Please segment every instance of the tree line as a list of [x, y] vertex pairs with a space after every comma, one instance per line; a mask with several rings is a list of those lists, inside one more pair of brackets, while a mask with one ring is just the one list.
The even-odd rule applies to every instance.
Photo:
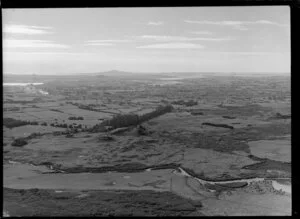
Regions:
[[99, 131], [104, 131], [106, 126], [110, 127], [113, 129], [124, 127], [140, 125], [142, 123], [162, 115], [172, 111], [174, 106], [170, 105], [166, 105], [164, 106], [159, 106], [153, 111], [142, 115], [138, 115], [133, 113], [116, 115], [112, 118], [107, 120], [105, 120], [101, 123], [94, 126], [90, 131], [94, 132]]

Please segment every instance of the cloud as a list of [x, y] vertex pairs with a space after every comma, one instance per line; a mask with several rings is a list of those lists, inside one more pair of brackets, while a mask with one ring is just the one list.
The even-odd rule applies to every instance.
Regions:
[[208, 38], [200, 37], [202, 38], [196, 37], [190, 37], [172, 36], [154, 35], [141, 35], [143, 36], [138, 36], [139, 39], [149, 40], [162, 41], [225, 41], [232, 40], [234, 39], [229, 37], [223, 38]]
[[3, 42], [3, 47], [6, 48], [69, 48], [70, 46], [63, 44], [59, 44], [52, 41], [44, 40], [26, 40], [8, 39], [4, 39]]
[[285, 24], [282, 24], [266, 20], [248, 21], [211, 21], [203, 20], [205, 21], [189, 20], [185, 20], [186, 23], [197, 24], [217, 25], [222, 26], [227, 26], [231, 27], [235, 29], [244, 30], [248, 30], [248, 28], [244, 26], [246, 25], [261, 24], [269, 25], [286, 26]]
[[233, 55], [255, 55], [253, 56], [262, 55], [281, 55], [285, 53], [277, 52], [254, 52], [250, 51], [252, 52], [217, 52], [218, 54]]
[[154, 44], [142, 46], [137, 47], [137, 48], [142, 49], [202, 49], [205, 47], [199, 44], [185, 43], [163, 43], [161, 44]]
[[47, 34], [51, 34], [54, 32], [47, 31], [53, 28], [51, 27], [34, 26], [18, 25], [5, 25], [3, 29], [3, 31], [4, 33], [15, 34], [35, 35]]
[[165, 23], [161, 21], [153, 22], [155, 21], [150, 21], [149, 20], [148, 25], [159, 26], [164, 24]]
[[87, 54], [85, 53], [81, 53], [65, 52], [6, 52], [4, 53], [11, 54], [21, 54], [28, 55], [26, 54], [42, 55], [55, 55], [59, 54], [66, 55], [78, 55]]
[[88, 43], [119, 43], [128, 42], [132, 42], [132, 40], [118, 39], [109, 39], [107, 40], [90, 40], [85, 42]]
[[86, 43], [83, 45], [88, 46], [114, 46], [117, 44], [109, 43]]
[[117, 42], [118, 43], [122, 43], [133, 42], [132, 40], [120, 39], [109, 39], [105, 40], [93, 40], [85, 41], [84, 45], [89, 46], [115, 46]]
[[202, 34], [205, 35], [210, 35], [213, 33], [209, 31], [191, 31], [190, 33], [202, 35]]

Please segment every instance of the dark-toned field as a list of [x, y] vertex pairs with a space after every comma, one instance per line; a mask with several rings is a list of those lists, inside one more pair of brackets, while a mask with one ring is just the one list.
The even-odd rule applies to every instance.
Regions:
[[190, 216], [188, 215], [199, 216], [203, 215], [196, 210], [201, 208], [201, 202], [188, 200], [169, 192], [157, 192], [144, 190], [140, 191], [63, 191], [58, 193], [53, 190], [44, 190], [36, 189], [22, 190], [4, 188], [4, 200], [5, 198], [4, 208], [9, 212], [10, 216], [41, 216], [46, 217], [69, 216], [73, 217], [96, 216]]

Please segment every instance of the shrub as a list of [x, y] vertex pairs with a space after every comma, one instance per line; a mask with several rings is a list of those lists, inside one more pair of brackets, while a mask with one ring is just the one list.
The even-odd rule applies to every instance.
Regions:
[[153, 111], [149, 113], [143, 114], [145, 115], [140, 116], [140, 122], [144, 122], [154, 118], [160, 116], [164, 114], [172, 111], [173, 110], [173, 106], [171, 105], [168, 105], [164, 106], [159, 106]]
[[68, 134], [67, 133], [66, 138], [72, 138], [73, 136], [73, 134]]
[[3, 125], [6, 127], [11, 129], [12, 128], [26, 125], [29, 123], [26, 121], [17, 120], [12, 118], [3, 118]]
[[201, 124], [204, 125], [205, 125], [217, 127], [221, 127], [225, 128], [234, 129], [234, 127], [226, 124], [217, 124], [205, 122]]
[[102, 125], [107, 126], [112, 126], [113, 128], [128, 127], [126, 126], [137, 125], [139, 122], [139, 116], [135, 114], [126, 114], [124, 115], [117, 115], [112, 118], [113, 119], [103, 121]]
[[79, 117], [72, 116], [67, 119], [72, 120], [84, 120], [84, 118], [79, 116]]
[[235, 119], [237, 117], [231, 116], [223, 116], [223, 118], [230, 119]]
[[20, 147], [24, 146], [25, 145], [29, 143], [24, 139], [26, 138], [18, 138], [14, 140], [11, 145], [13, 146]]
[[199, 103], [196, 101], [191, 100], [187, 101], [180, 100], [176, 101], [173, 101], [172, 104], [180, 105], [191, 106], [197, 105]]

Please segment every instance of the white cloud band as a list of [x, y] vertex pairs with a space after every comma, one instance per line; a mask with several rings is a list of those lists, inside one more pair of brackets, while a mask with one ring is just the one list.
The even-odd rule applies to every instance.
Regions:
[[260, 24], [271, 25], [282, 26], [286, 26], [285, 24], [281, 24], [279, 23], [266, 20], [248, 21], [210, 21], [205, 20], [201, 21], [197, 20], [185, 20], [186, 23], [197, 24], [217, 25], [222, 26], [228, 26], [236, 29], [243, 30], [248, 30], [248, 28], [244, 26], [247, 25]]
[[6, 48], [69, 48], [69, 46], [64, 44], [59, 44], [52, 41], [44, 40], [26, 40], [8, 39], [4, 39], [3, 42], [3, 47]]
[[12, 34], [18, 34], [33, 35], [50, 34], [54, 33], [47, 30], [52, 29], [51, 27], [34, 26], [18, 25], [5, 25], [3, 29], [4, 34], [5, 33]]
[[205, 47], [199, 44], [185, 43], [163, 43], [161, 44], [154, 44], [142, 46], [137, 47], [137, 48], [142, 49], [202, 49]]

